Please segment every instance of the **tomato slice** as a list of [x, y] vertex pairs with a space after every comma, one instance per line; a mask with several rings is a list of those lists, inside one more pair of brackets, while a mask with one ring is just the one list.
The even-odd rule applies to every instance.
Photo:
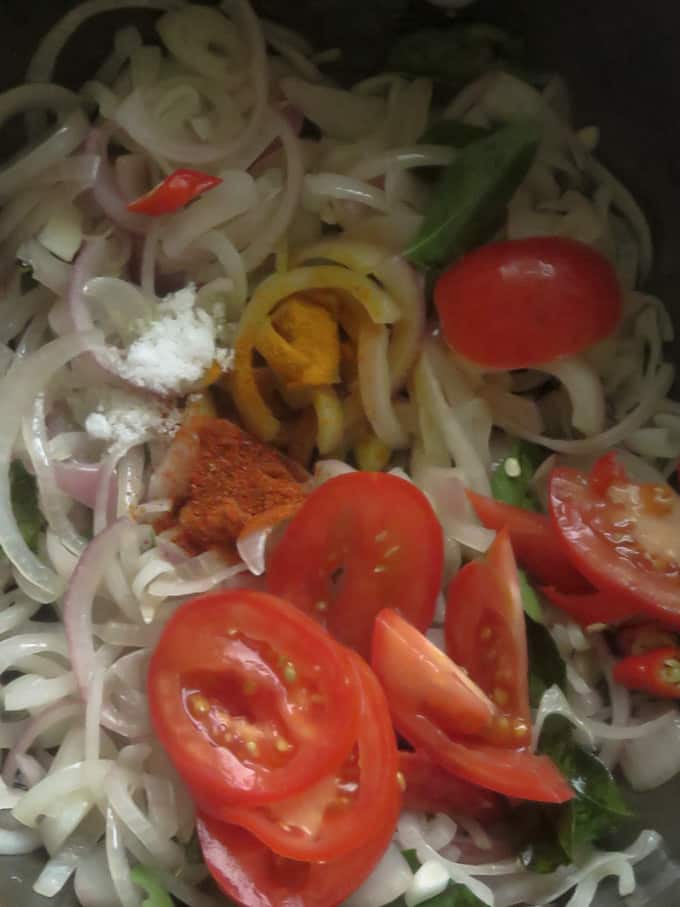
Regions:
[[487, 367], [507, 369], [526, 368], [563, 356], [576, 354], [608, 336], [620, 321], [622, 310], [622, 293], [615, 270], [603, 256], [585, 244], [568, 238], [542, 237], [491, 243], [472, 251], [447, 270], [436, 283], [434, 297], [444, 335], [448, 344], [464, 357]]
[[474, 741], [456, 741], [432, 722], [430, 718], [403, 707], [398, 698], [393, 697], [388, 687], [387, 694], [397, 731], [414, 747], [423, 751], [436, 763], [450, 773], [471, 783], [509, 797], [539, 802], [554, 803], [565, 802], [573, 798], [573, 791], [554, 763], [546, 756], [533, 754], [529, 750], [500, 747]]
[[[551, 517], [565, 551], [579, 571], [601, 591], [617, 597], [633, 613], [652, 614], [667, 626], [680, 627], [680, 497], [667, 485], [641, 484], [615, 477], [610, 483], [592, 483], [585, 473], [570, 468], [559, 468], [552, 471], [549, 487]], [[596, 468], [596, 476], [603, 471]]]
[[595, 624], [615, 624], [635, 616], [640, 613], [640, 608], [627, 600], [622, 600], [620, 596], [602, 591], [597, 591], [582, 593], [563, 593], [551, 587], [544, 587], [540, 590], [553, 604], [562, 610], [574, 621], [585, 627], [591, 626]]
[[334, 860], [368, 844], [373, 835], [373, 829], [390, 823], [395, 826], [400, 812], [401, 794], [397, 776], [398, 758], [395, 735], [385, 695], [376, 677], [367, 664], [357, 656], [353, 656], [362, 691], [362, 702], [357, 745], [339, 769], [329, 774], [314, 786], [292, 798], [258, 808], [226, 807], [221, 814], [227, 822], [244, 827], [276, 853], [291, 859], [310, 861]]
[[298, 793], [332, 771], [347, 757], [356, 740], [360, 703], [359, 681], [347, 655], [317, 624], [287, 602], [253, 590], [236, 589], [198, 597], [180, 607], [167, 623], [149, 664], [148, 689], [151, 715], [157, 735], [196, 800], [209, 812], [218, 811], [224, 802], [255, 804], [275, 801]]
[[196, 828], [204, 859], [209, 870], [220, 889], [230, 898], [246, 907], [335, 907], [361, 885], [371, 872], [387, 848], [394, 832], [394, 824], [372, 825], [372, 837], [367, 844], [338, 859], [325, 862], [303, 862], [288, 860], [275, 854], [246, 830], [214, 820], [204, 815], [199, 815]]
[[506, 720], [498, 719], [493, 726], [493, 742], [513, 746], [525, 746], [529, 740], [531, 719], [528, 684], [528, 660], [525, 624], [518, 575], [510, 540], [506, 530], [500, 530], [489, 550], [486, 560], [470, 562], [456, 574], [448, 589], [445, 629], [447, 651], [453, 661], [464, 667], [469, 675], [493, 701]]
[[472, 817], [484, 822], [494, 821], [503, 814], [503, 801], [494, 793], [456, 777], [443, 769], [422, 752], [412, 752], [400, 751], [399, 756], [399, 768], [404, 778], [405, 786], [403, 805], [405, 809], [433, 813], [442, 813]]
[[589, 584], [576, 570], [565, 553], [548, 517], [468, 491], [468, 497], [478, 517], [487, 528], [498, 530], [507, 528], [515, 555], [520, 564], [540, 583], [567, 592], [580, 592], [589, 589]]
[[426, 497], [410, 482], [385, 473], [356, 472], [333, 478], [312, 492], [288, 526], [270, 561], [266, 577], [268, 590], [287, 599], [323, 623], [334, 637], [368, 658], [374, 618], [383, 607], [391, 607], [399, 611], [419, 629], [426, 629], [431, 623], [443, 573], [443, 540], [441, 527]]
[[431, 717], [438, 725], [455, 735], [477, 735], [488, 731], [498, 716], [494, 705], [465, 672], [415, 628], [392, 610], [386, 608], [376, 618], [374, 631], [371, 663], [387, 694], [391, 708], [394, 700], [398, 700], [402, 708]]

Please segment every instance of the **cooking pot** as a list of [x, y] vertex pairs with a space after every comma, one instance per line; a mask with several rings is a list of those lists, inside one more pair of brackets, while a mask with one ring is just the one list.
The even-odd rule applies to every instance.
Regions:
[[[680, 4], [658, 0], [480, 0], [475, 9], [479, 17], [505, 26], [526, 37], [531, 60], [565, 76], [572, 92], [576, 120], [580, 125], [597, 124], [601, 130], [600, 157], [632, 191], [650, 219], [657, 254], [649, 288], [665, 301], [680, 330], [680, 254], [680, 75], [676, 58], [676, 43], [680, 30]], [[320, 48], [340, 46], [343, 50], [343, 77], [351, 80], [378, 71], [397, 30], [441, 21], [441, 12], [423, 0], [412, 0], [406, 14], [377, 29], [373, 7], [404, 8], [400, 0], [261, 0], [254, 5], [266, 15], [304, 31]], [[602, 886], [595, 907], [673, 907], [680, 904], [680, 783], [678, 779], [650, 793], [630, 796], [639, 828], [655, 828], [664, 836], [664, 845], [637, 868], [638, 889], [622, 901], [614, 887]], [[3, 40], [0, 61], [0, 91], [20, 82], [35, 42], [76, 0], [0, 0], [0, 34]], [[130, 10], [104, 15], [84, 28], [68, 46], [57, 73], [59, 80], [74, 87], [90, 76], [108, 47], [113, 29], [131, 16]], [[41, 861], [36, 857], [0, 857], [0, 907], [75, 907], [75, 898], [68, 888], [52, 901], [33, 894], [31, 887]], [[621, 844], [631, 841], [637, 829], [632, 826], [622, 830]], [[139, 25], [152, 27], [154, 14], [140, 14]], [[11, 125], [2, 137], [3, 145], [12, 141]]]

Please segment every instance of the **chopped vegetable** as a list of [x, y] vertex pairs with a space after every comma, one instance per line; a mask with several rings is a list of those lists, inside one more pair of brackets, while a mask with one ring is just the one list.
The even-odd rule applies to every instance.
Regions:
[[443, 173], [418, 234], [405, 254], [418, 266], [439, 268], [444, 267], [457, 259], [470, 249], [490, 239], [497, 227], [508, 203], [527, 173], [535, 156], [540, 136], [537, 126], [527, 123], [516, 123], [502, 128], [487, 137], [466, 146]]
[[539, 751], [552, 759], [568, 779], [576, 795], [570, 803], [560, 808], [557, 829], [558, 840], [568, 860], [573, 860], [583, 848], [602, 839], [606, 835], [618, 829], [622, 821], [631, 816], [631, 812], [610, 772], [595, 755], [573, 742], [572, 728], [566, 719], [553, 715], [546, 720], [539, 743]]
[[[549, 484], [551, 518], [564, 550], [577, 569], [598, 589], [617, 599], [629, 613], [646, 614], [673, 628], [680, 628], [680, 497], [669, 485], [642, 483], [619, 477], [609, 484], [601, 480], [602, 465], [596, 465], [595, 474], [600, 477], [592, 486], [586, 473], [570, 468], [553, 469]], [[612, 474], [611, 458], [606, 458], [604, 467], [608, 477]]]
[[585, 627], [597, 625], [606, 625], [615, 624], [636, 616], [640, 612], [638, 608], [614, 593], [603, 591], [595, 591], [579, 593], [567, 593], [561, 592], [551, 587], [543, 587], [541, 591], [554, 605], [569, 615], [571, 619]]
[[40, 507], [36, 480], [25, 468], [19, 460], [13, 460], [10, 466], [10, 483], [12, 508], [20, 531], [27, 545], [35, 552], [40, 533], [45, 523]]
[[543, 623], [543, 616], [541, 604], [539, 599], [526, 574], [523, 570], [518, 570], [519, 584], [523, 607], [525, 614], [533, 621], [539, 624]]
[[560, 654], [554, 639], [545, 626], [527, 617], [526, 624], [528, 657], [529, 661], [529, 684], [530, 700], [532, 708], [538, 708], [543, 693], [549, 688], [556, 685], [564, 691], [566, 687], [566, 665]]
[[130, 873], [130, 879], [136, 884], [143, 888], [147, 896], [142, 902], [141, 907], [173, 907], [173, 901], [167, 891], [163, 888], [156, 875], [149, 867], [139, 865], [133, 868]]
[[680, 647], [667, 647], [649, 651], [636, 655], [630, 655], [618, 662], [615, 666], [613, 673], [614, 680], [631, 690], [639, 690], [661, 698], [672, 699], [680, 699]]
[[547, 451], [539, 446], [519, 439], [514, 443], [510, 453], [494, 470], [491, 479], [491, 486], [493, 497], [506, 504], [531, 510], [539, 510], [534, 494], [530, 490], [530, 483], [534, 474], [547, 455]]
[[522, 41], [493, 26], [474, 23], [446, 28], [425, 28], [400, 38], [394, 45], [388, 59], [388, 68], [410, 76], [423, 76], [445, 83], [457, 90], [493, 67], [521, 55]]
[[[450, 881], [444, 891], [426, 900], [419, 902], [419, 907], [484, 907], [484, 903], [464, 885]], [[409, 860], [406, 854], [411, 852], [415, 857], [415, 852], [408, 851], [403, 854], [415, 872], [421, 866], [416, 856], [415, 861]], [[406, 907], [406, 901], [404, 895], [389, 904], [388, 907]]]
[[647, 622], [631, 626], [622, 627], [617, 630], [615, 637], [616, 648], [621, 655], [640, 655], [656, 649], [675, 647], [678, 643], [678, 634], [672, 632], [657, 622]]
[[507, 528], [516, 558], [534, 580], [566, 592], [580, 592], [589, 588], [588, 582], [581, 577], [568, 558], [548, 517], [469, 491], [467, 495], [478, 517], [487, 528], [498, 530]]
[[207, 191], [214, 188], [224, 182], [221, 178], [199, 171], [182, 168], [174, 171], [146, 194], [128, 204], [128, 211], [149, 216], [159, 216], [174, 213]]
[[422, 752], [412, 752], [400, 751], [399, 756], [399, 767], [404, 779], [405, 787], [403, 800], [404, 808], [432, 814], [443, 812], [449, 814], [471, 816], [482, 821], [492, 821], [503, 813], [503, 802], [497, 795], [476, 785], [467, 782], [445, 771]]
[[[439, 279], [435, 288], [435, 301], [446, 342], [463, 357], [486, 367], [508, 369], [530, 368], [564, 356], [577, 354], [610, 336], [621, 319], [623, 298], [616, 271], [602, 255], [584, 243], [563, 237], [539, 237], [492, 243], [473, 250], [451, 266]], [[516, 158], [508, 158], [508, 166], [518, 166], [520, 139], [513, 139]], [[496, 201], [501, 202], [502, 194], [487, 175], [488, 192], [498, 192]], [[485, 143], [479, 142], [460, 153], [451, 168], [467, 154]], [[500, 181], [506, 172], [499, 161], [496, 182]], [[458, 254], [467, 250], [453, 247]]]

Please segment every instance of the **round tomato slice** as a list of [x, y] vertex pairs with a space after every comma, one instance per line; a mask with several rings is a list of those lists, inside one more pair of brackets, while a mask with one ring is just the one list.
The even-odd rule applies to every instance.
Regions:
[[313, 861], [334, 860], [368, 844], [376, 826], [396, 825], [401, 805], [401, 791], [398, 780], [398, 758], [395, 735], [385, 695], [372, 671], [362, 659], [353, 655], [362, 693], [358, 742], [343, 764], [312, 787], [291, 798], [258, 808], [226, 807], [221, 813], [226, 822], [244, 827], [277, 854], [295, 860]]
[[180, 607], [167, 623], [149, 664], [148, 689], [151, 715], [157, 735], [196, 800], [209, 812], [217, 811], [226, 802], [254, 805], [284, 799], [314, 784], [346, 758], [356, 741], [360, 703], [359, 682], [347, 654], [317, 624], [287, 602], [256, 591], [238, 589], [201, 596]]
[[494, 821], [503, 814], [503, 801], [496, 794], [456, 777], [443, 769], [422, 752], [412, 752], [400, 751], [399, 756], [399, 768], [403, 776], [405, 784], [403, 803], [405, 809], [435, 814], [442, 813], [472, 817], [484, 822]]
[[[633, 613], [652, 614], [667, 626], [680, 627], [680, 497], [667, 485], [639, 484], [617, 476], [609, 483], [601, 479], [603, 470], [596, 465], [594, 483], [585, 473], [569, 468], [556, 468], [550, 476], [549, 491], [551, 516], [565, 551], [579, 571], [602, 592], [614, 596]], [[607, 464], [606, 474], [611, 472], [611, 464]]]
[[394, 832], [394, 824], [372, 825], [372, 836], [369, 843], [341, 858], [325, 862], [300, 862], [285, 859], [275, 854], [246, 830], [199, 815], [197, 823], [198, 836], [205, 862], [217, 885], [227, 896], [245, 907], [335, 907], [357, 889], [370, 874], [386, 850]]
[[385, 609], [376, 618], [373, 639], [371, 664], [386, 692], [391, 708], [395, 700], [412, 712], [429, 716], [440, 726], [455, 735], [478, 735], [488, 731], [499, 716], [493, 704], [465, 672], [415, 628], [393, 611]]
[[445, 272], [436, 283], [434, 296], [445, 339], [458, 353], [478, 364], [492, 368], [511, 369], [532, 367], [563, 356], [576, 354], [607, 337], [620, 321], [622, 309], [622, 293], [615, 270], [603, 256], [585, 244], [568, 238], [542, 237], [491, 243], [470, 252]]
[[323, 623], [333, 636], [365, 657], [369, 657], [372, 629], [376, 614], [384, 607], [394, 608], [420, 629], [426, 629], [431, 623], [443, 573], [443, 540], [441, 527], [426, 497], [409, 481], [384, 473], [355, 472], [333, 478], [312, 492], [290, 523], [271, 558], [266, 577], [268, 590], [287, 599]]
[[590, 588], [588, 583], [576, 570], [565, 553], [558, 537], [548, 517], [522, 508], [500, 502], [488, 497], [468, 491], [467, 495], [480, 521], [488, 528], [496, 530], [507, 529], [517, 561], [539, 582], [566, 592], [580, 592]]
[[496, 536], [484, 562], [475, 561], [468, 564], [457, 573], [448, 589], [445, 628], [446, 647], [451, 659], [466, 669], [469, 676], [490, 697], [504, 717], [495, 721], [492, 730], [493, 742], [513, 746], [526, 746], [529, 739], [531, 719], [528, 684], [528, 660], [525, 623], [517, 570], [509, 537], [505, 529]]

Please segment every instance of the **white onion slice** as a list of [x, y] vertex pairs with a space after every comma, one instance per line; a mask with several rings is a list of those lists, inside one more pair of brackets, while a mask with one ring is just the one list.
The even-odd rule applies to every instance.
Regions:
[[411, 884], [413, 879], [413, 874], [407, 862], [399, 850], [394, 844], [390, 844], [371, 874], [362, 885], [351, 894], [343, 903], [348, 907], [382, 907], [404, 894]]

